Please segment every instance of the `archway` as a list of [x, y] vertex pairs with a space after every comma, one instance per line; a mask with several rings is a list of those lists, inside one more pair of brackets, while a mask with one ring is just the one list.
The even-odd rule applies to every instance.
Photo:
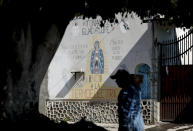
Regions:
[[144, 79], [143, 83], [140, 85], [142, 89], [142, 93], [141, 95], [142, 99], [151, 99], [151, 84], [149, 76], [150, 72], [150, 66], [146, 64], [140, 64], [136, 66], [135, 73], [141, 75], [143, 75]]

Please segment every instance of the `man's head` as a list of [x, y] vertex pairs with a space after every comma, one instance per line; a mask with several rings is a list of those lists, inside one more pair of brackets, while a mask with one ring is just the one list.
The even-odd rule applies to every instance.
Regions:
[[121, 69], [117, 71], [114, 75], [110, 76], [112, 78], [110, 79], [115, 79], [118, 86], [122, 88], [124, 88], [128, 87], [131, 81], [129, 72], [125, 71], [127, 70]]
[[131, 74], [125, 70], [123, 69], [121, 69], [117, 71], [114, 75], [110, 76], [112, 78], [110, 79], [115, 79], [118, 86], [122, 88], [126, 88], [131, 84], [135, 85], [135, 87], [140, 87], [140, 84], [143, 83], [143, 76], [139, 75]]

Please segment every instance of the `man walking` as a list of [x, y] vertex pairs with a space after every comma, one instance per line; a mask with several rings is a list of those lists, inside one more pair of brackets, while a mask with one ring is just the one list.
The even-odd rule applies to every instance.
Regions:
[[141, 112], [142, 109], [141, 104], [141, 91], [140, 86], [139, 86], [142, 81], [143, 77], [141, 76], [134, 75], [130, 75], [126, 70], [122, 69], [120, 70], [118, 70], [115, 75], [111, 76], [111, 79], [115, 79], [118, 86], [123, 89], [119, 92], [118, 101], [118, 106], [119, 124], [119, 131], [143, 131], [144, 129], [144, 123]]

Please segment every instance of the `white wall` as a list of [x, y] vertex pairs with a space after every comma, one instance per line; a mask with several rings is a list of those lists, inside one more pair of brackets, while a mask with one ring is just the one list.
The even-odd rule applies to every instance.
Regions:
[[[99, 16], [97, 20], [88, 19], [84, 20], [80, 19], [76, 19], [70, 22], [67, 28], [60, 45], [49, 67], [48, 76], [48, 91], [50, 99], [59, 98], [73, 99], [71, 95], [72, 90], [70, 86], [69, 80], [73, 80], [71, 71], [81, 71], [85, 72], [85, 81], [81, 88], [82, 89], [86, 89], [91, 92], [84, 92], [87, 90], [78, 93], [89, 93], [93, 94], [98, 93], [101, 88], [106, 89], [112, 89], [116, 88], [116, 95], [112, 96], [112, 98], [116, 97], [119, 90], [114, 82], [108, 77], [113, 73], [115, 73], [118, 68], [122, 65], [126, 66], [130, 73], [135, 73], [135, 67], [139, 64], [143, 63], [148, 64], [151, 68], [152, 46], [152, 31], [151, 24], [145, 23], [141, 24], [141, 20], [134, 14], [131, 15], [134, 17], [129, 16], [125, 21], [128, 25], [128, 29], [124, 28], [124, 23], [116, 24], [111, 25], [107, 22], [103, 28], [101, 28], [97, 25], [97, 21], [101, 19]], [[93, 93], [90, 86], [91, 85], [88, 80], [89, 75], [95, 77], [96, 75], [91, 74], [89, 69], [90, 63], [90, 59], [93, 46], [95, 40], [99, 40], [101, 42], [100, 45], [103, 51], [104, 57], [104, 74], [101, 74], [102, 82], [96, 83], [93, 84], [98, 84], [102, 87], [95, 90], [97, 91]], [[90, 99], [92, 95], [88, 95], [80, 98]], [[105, 93], [107, 94], [101, 94], [104, 96], [108, 95], [107, 93], [111, 92], [110, 90]]]

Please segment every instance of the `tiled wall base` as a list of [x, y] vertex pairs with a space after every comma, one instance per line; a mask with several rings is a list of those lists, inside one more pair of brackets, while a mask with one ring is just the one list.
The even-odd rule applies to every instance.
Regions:
[[[46, 114], [50, 119], [58, 121], [67, 121], [76, 122], [80, 120], [81, 118], [86, 117], [87, 120], [92, 121], [96, 123], [118, 123], [118, 115], [117, 111], [118, 107], [117, 105], [117, 101], [97, 101], [92, 100], [92, 101], [87, 100], [83, 101], [77, 100], [48, 100], [46, 103]], [[143, 109], [143, 115], [145, 124], [151, 124], [152, 122], [152, 100], [144, 100], [142, 101]]]

